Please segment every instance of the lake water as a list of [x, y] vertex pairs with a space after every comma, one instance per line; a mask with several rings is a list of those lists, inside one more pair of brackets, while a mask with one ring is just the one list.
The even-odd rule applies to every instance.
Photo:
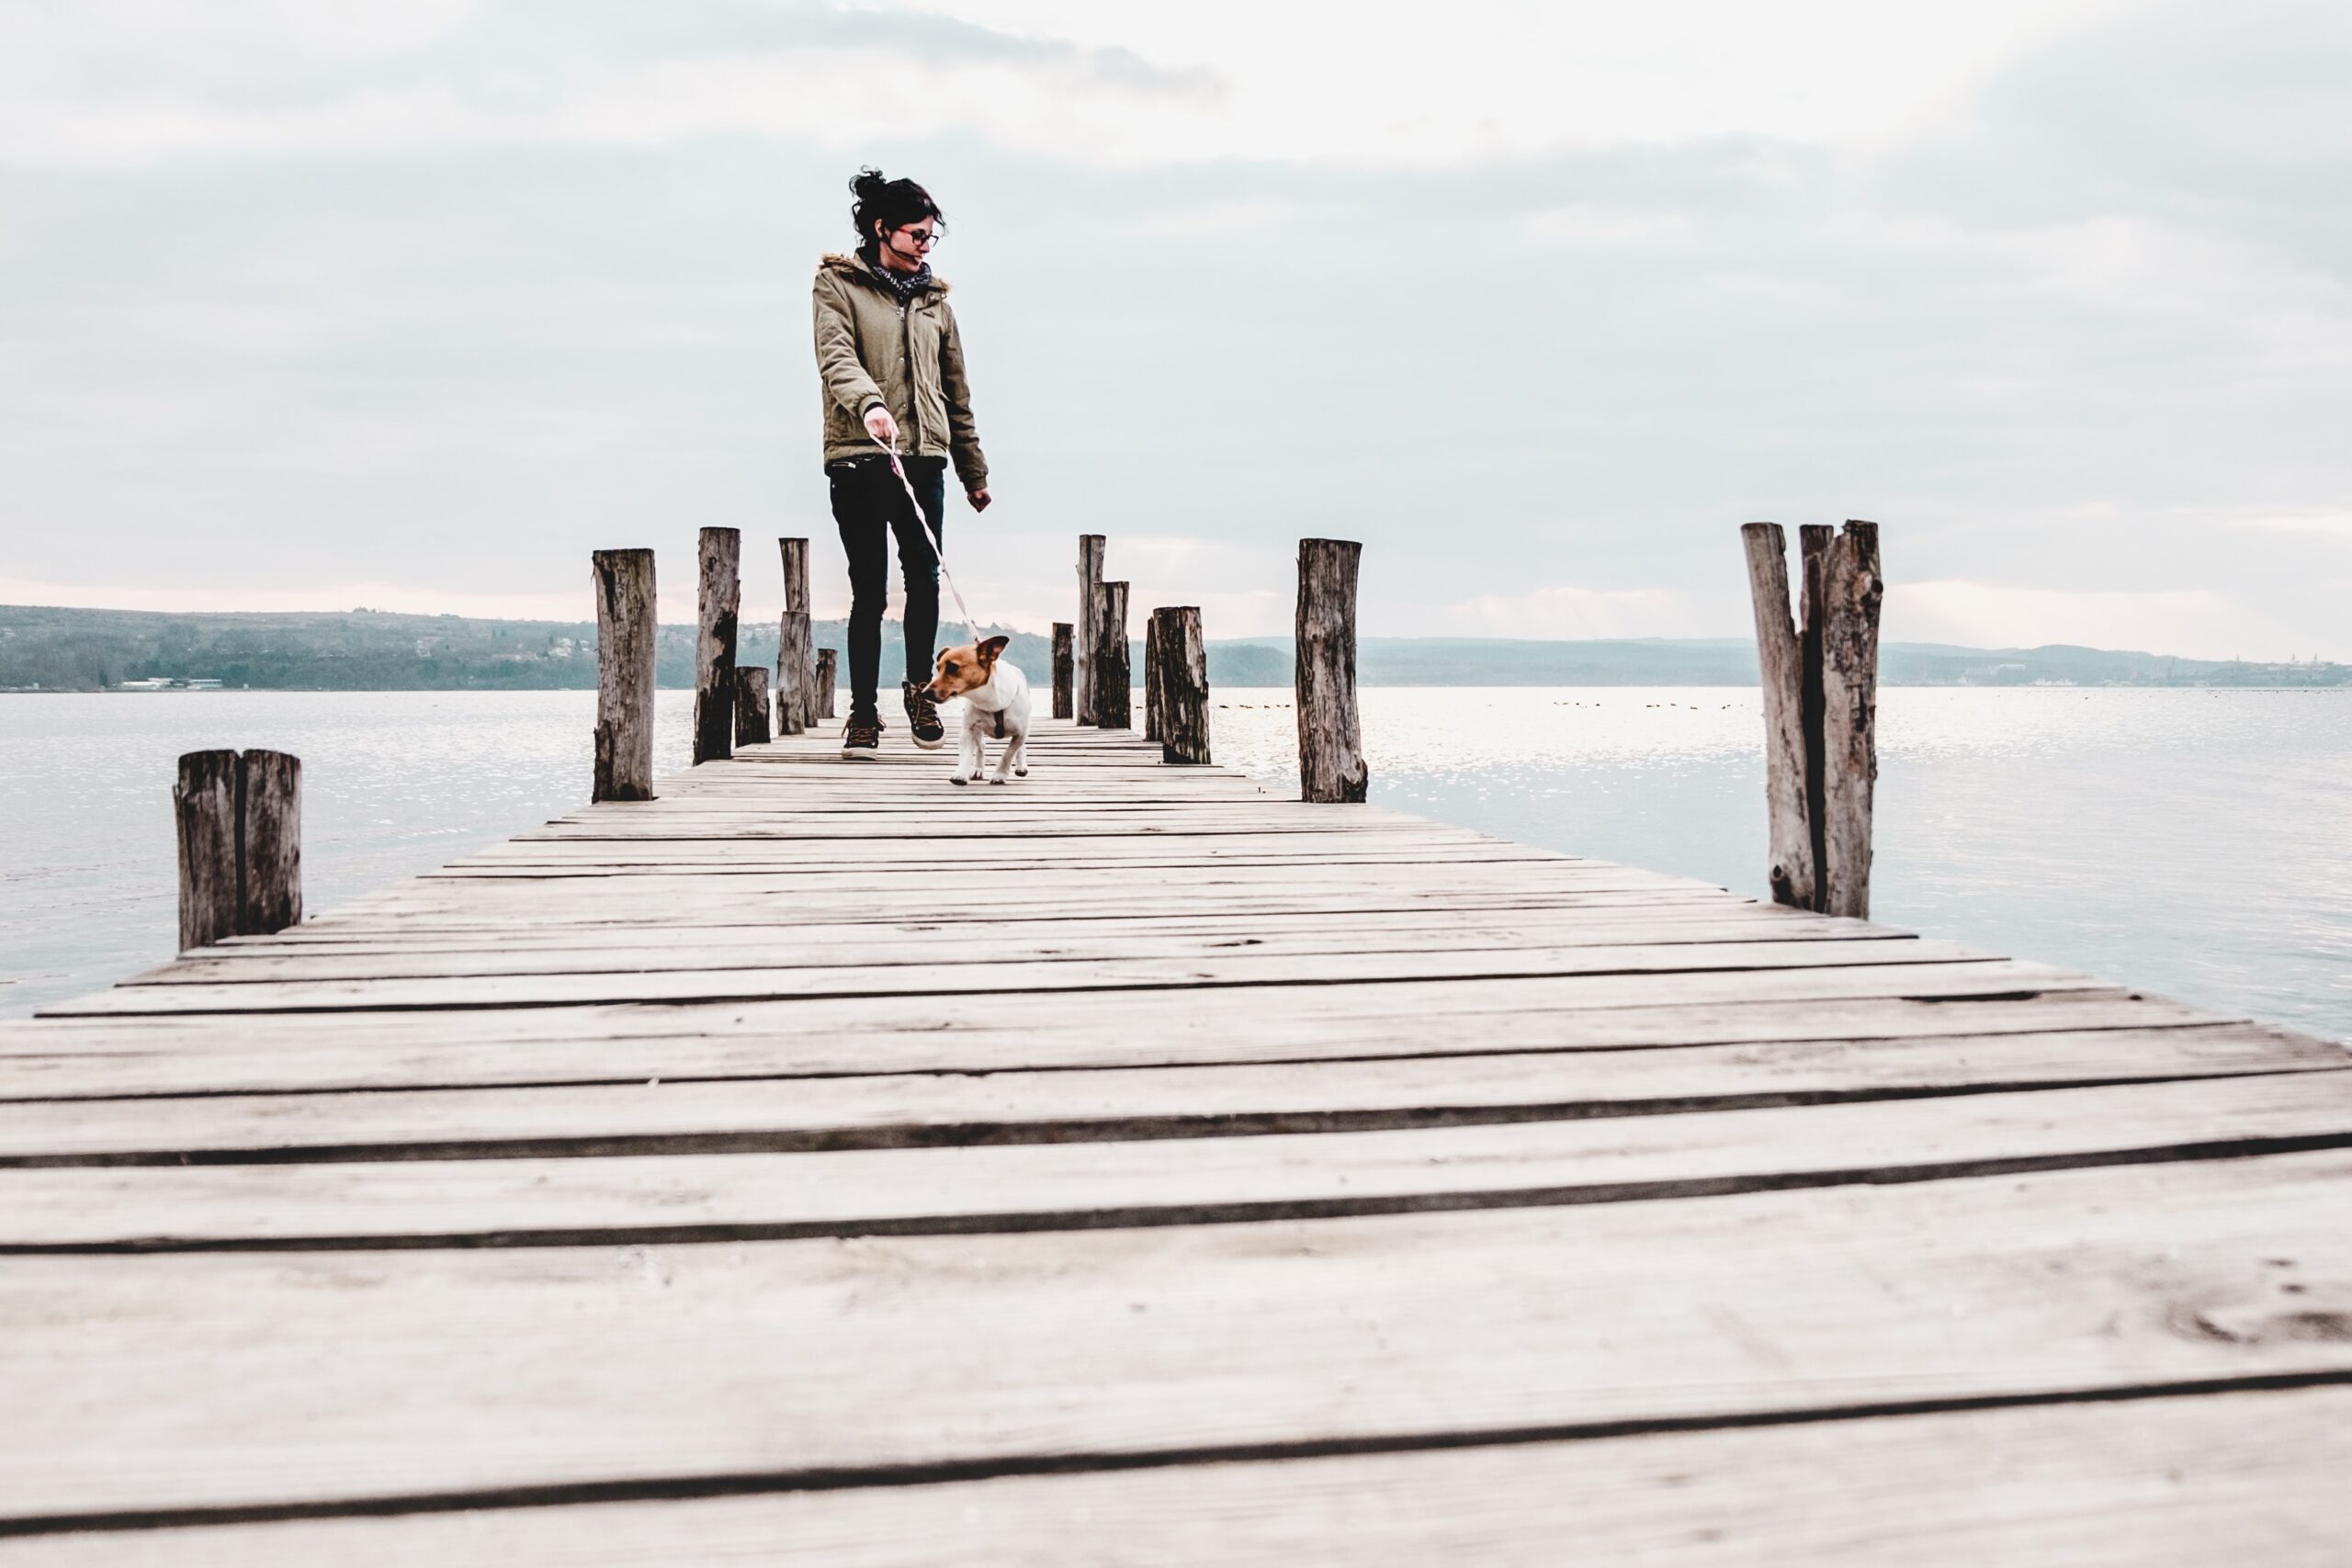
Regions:
[[[2199, 1004], [2352, 1040], [2352, 692], [1894, 688], [1883, 691], [1872, 913], [1882, 921], [2008, 953], [2064, 964]], [[0, 1015], [106, 985], [171, 955], [176, 914], [170, 787], [179, 752], [208, 747], [270, 747], [304, 759], [306, 902], [313, 913], [495, 840], [585, 802], [594, 693], [233, 693], [0, 697]], [[1362, 694], [1374, 801], [1532, 843], [1689, 875], [1761, 896], [1765, 862], [1758, 699], [1754, 689], [1383, 689]], [[1220, 761], [1295, 784], [1295, 730], [1287, 691], [1216, 693], [1214, 741]], [[691, 693], [661, 693], [658, 771], [685, 766]]]

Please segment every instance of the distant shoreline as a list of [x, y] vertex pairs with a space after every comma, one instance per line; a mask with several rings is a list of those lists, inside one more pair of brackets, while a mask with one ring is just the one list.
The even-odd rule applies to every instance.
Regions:
[[[216, 682], [224, 689], [327, 692], [594, 689], [596, 629], [592, 622], [524, 621], [379, 612], [202, 615], [0, 605], [0, 693], [117, 692], [128, 682]], [[1491, 638], [1365, 637], [1358, 643], [1358, 683], [1384, 687], [1755, 687], [1755, 647], [1748, 637], [1544, 640]], [[1992, 686], [2156, 687], [2305, 690], [2352, 687], [2352, 663], [2214, 660], [2060, 645], [2026, 649], [1984, 649], [1889, 641], [1881, 648], [1881, 683], [1892, 686]], [[1281, 687], [1291, 682], [1292, 650], [1287, 637], [1211, 639], [1207, 651], [1212, 687]], [[695, 628], [664, 625], [656, 635], [657, 684], [684, 690], [694, 682]], [[1035, 633], [987, 626], [1011, 637], [1010, 659], [1037, 678], [1050, 668], [1050, 643]], [[774, 625], [743, 626], [737, 658], [743, 664], [772, 665], [777, 639]], [[844, 624], [820, 620], [810, 628], [816, 647], [843, 647]], [[895, 670], [902, 659], [896, 623], [885, 623], [883, 667]], [[1131, 651], [1130, 670], [1142, 670], [1140, 649]]]

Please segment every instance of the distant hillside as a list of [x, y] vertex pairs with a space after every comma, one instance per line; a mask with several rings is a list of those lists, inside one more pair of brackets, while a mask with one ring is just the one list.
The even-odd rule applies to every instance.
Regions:
[[[230, 688], [334, 690], [580, 689], [596, 684], [594, 624], [398, 615], [378, 612], [208, 615], [0, 606], [0, 689], [96, 691], [142, 680], [214, 680]], [[1359, 682], [1371, 686], [1748, 685], [1757, 680], [1754, 646], [1745, 638], [1555, 641], [1370, 637], [1359, 646]], [[2221, 662], [2062, 646], [1996, 650], [1892, 642], [1882, 650], [1882, 678], [1888, 684], [2352, 685], [2352, 665]], [[1292, 678], [1289, 639], [1212, 641], [1208, 660], [1214, 686], [1287, 686]], [[657, 680], [666, 687], [692, 685], [695, 628], [668, 625], [657, 636]], [[1041, 687], [1050, 676], [1050, 648], [1045, 637], [994, 626], [1012, 637], [1011, 656]], [[773, 624], [745, 626], [738, 653], [743, 663], [773, 664], [777, 637]], [[887, 686], [903, 666], [899, 626], [886, 622], [882, 667]], [[816, 645], [844, 648], [842, 622], [820, 621], [813, 627]], [[1140, 681], [1139, 646], [1130, 665]]]

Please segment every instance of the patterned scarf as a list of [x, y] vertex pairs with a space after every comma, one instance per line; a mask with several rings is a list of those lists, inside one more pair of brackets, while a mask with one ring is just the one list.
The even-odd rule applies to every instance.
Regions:
[[892, 290], [902, 306], [917, 293], [930, 286], [933, 280], [933, 272], [926, 260], [911, 274], [901, 274], [881, 264], [876, 254], [868, 254], [862, 256], [871, 272]]

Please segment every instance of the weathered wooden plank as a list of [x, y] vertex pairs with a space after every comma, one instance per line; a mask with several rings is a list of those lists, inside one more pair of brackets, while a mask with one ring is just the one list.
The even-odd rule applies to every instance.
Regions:
[[1581, 1562], [1655, 1568], [1746, 1562], [1843, 1567], [1978, 1568], [1998, 1563], [2050, 1568], [2194, 1568], [2237, 1561], [2275, 1568], [2339, 1568], [2352, 1527], [2352, 1389], [2322, 1386], [2007, 1407], [1317, 1457], [733, 1495], [51, 1536], [8, 1542], [0, 1558], [23, 1568], [141, 1568], [208, 1561], [256, 1568], [413, 1568], [607, 1567], [620, 1562], [729, 1568], [752, 1561], [842, 1568], [931, 1568], [952, 1563], [1086, 1563], [1105, 1568], [1502, 1565], [1558, 1562], [1565, 1541]]
[[232, 1032], [206, 1015], [0, 1022], [0, 1099], [516, 1084], [561, 1084], [913, 1072], [993, 1073], [1012, 1067], [1074, 1068], [1464, 1055], [1487, 1053], [1876, 1043], [1894, 1051], [1909, 1042], [1970, 1035], [2194, 1026], [2224, 1021], [2034, 967], [1961, 965], [1494, 983], [1311, 987], [1233, 992], [1246, 1021], [1227, 1007], [1170, 1009], [1159, 993], [1094, 993], [1085, 1008], [980, 1013], [953, 998], [914, 994], [893, 998], [332, 1015], [241, 1014]]
[[1713, 1422], [1915, 1401], [2030, 1398], [2352, 1371], [2352, 1238], [2341, 1218], [2352, 1156], [2342, 1152], [1685, 1201], [1087, 1233], [639, 1248], [484, 1250], [397, 1256], [15, 1258], [0, 1275], [0, 1383], [37, 1422], [11, 1425], [0, 1458], [0, 1508], [18, 1521], [110, 1511], [435, 1496], [444, 1507], [538, 1485], [878, 1473], [910, 1481], [938, 1466], [1043, 1467], [1075, 1455], [1181, 1456], [1361, 1440], [1426, 1445], [1467, 1434], [1586, 1430], [1600, 1423]]
[[2254, 1025], [2223, 1025], [1882, 1040], [1154, 1067], [681, 1081], [667, 1079], [594, 1086], [0, 1102], [0, 1161], [219, 1164], [250, 1157], [373, 1159], [743, 1152], [1152, 1137], [1220, 1136], [1644, 1114], [1984, 1089], [2343, 1069], [2352, 1058]]
[[2186, 1156], [2352, 1146], [2352, 1067], [2313, 1072], [1768, 1109], [1186, 1139], [1126, 1139], [740, 1153], [157, 1166], [0, 1167], [0, 1250], [298, 1246], [306, 1249], [623, 1243], [1085, 1229], [1717, 1196], [1726, 1192], [1965, 1178], [2027, 1168], [2162, 1163]]
[[317, 944], [289, 949], [209, 949], [121, 982], [131, 986], [335, 979], [415, 978], [569, 973], [631, 974], [658, 970], [703, 970], [906, 964], [932, 966], [1015, 962], [1081, 963], [1182, 955], [1270, 958], [1300, 953], [1414, 953], [1437, 951], [1498, 953], [1566, 946], [1605, 948], [1751, 942], [1908, 941], [1906, 933], [1823, 918], [1818, 923], [1777, 921], [1742, 913], [1729, 920], [1645, 919], [1634, 915], [1565, 930], [1531, 924], [1492, 929], [1469, 920], [1455, 926], [1325, 924], [1244, 936], [1231, 928], [1187, 932], [1082, 932], [1051, 921], [1037, 932], [1021, 929], [1024, 922], [977, 923], [943, 950], [938, 929], [907, 932], [895, 926], [817, 926], [805, 937], [789, 928], [661, 928], [628, 942], [615, 938], [590, 947], [544, 943], [536, 932], [518, 932], [503, 943], [488, 940], [460, 951], [387, 948], [338, 951]]
[[[558, 1005], [576, 1003], [897, 995], [910, 987], [906, 965], [869, 964], [826, 966], [465, 976], [408, 979], [259, 981], [125, 987], [51, 1005], [41, 1016], [90, 1016], [181, 1011], [336, 1010]], [[1422, 951], [1409, 967], [1414, 978], [1497, 979], [1543, 976], [1673, 974], [1982, 962], [1984, 955], [1959, 944], [1908, 939], [1897, 942], [1830, 939], [1802, 943], [1674, 943], [1599, 948], [1552, 945], [1488, 952]], [[930, 987], [967, 994], [1309, 984], [1385, 979], [1400, 968], [1395, 954], [1354, 953], [1255, 955], [1248, 951], [1062, 963], [1047, 960], [955, 964], [950, 948], [922, 979]]]

